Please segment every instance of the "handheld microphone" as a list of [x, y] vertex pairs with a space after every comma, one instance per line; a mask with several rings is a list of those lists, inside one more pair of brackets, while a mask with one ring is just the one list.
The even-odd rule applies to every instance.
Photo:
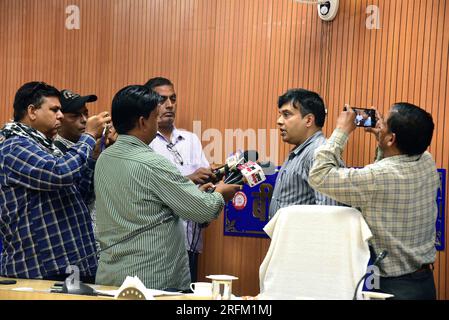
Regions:
[[241, 179], [242, 178], [241, 171], [238, 167], [239, 165], [252, 161], [256, 162], [258, 159], [258, 152], [253, 150], [248, 150], [243, 152], [243, 153], [239, 155], [238, 159], [233, 161], [231, 166], [230, 167], [229, 171], [230, 173], [226, 175], [225, 182], [226, 183], [231, 184], [230, 180], [231, 181], [237, 181]]
[[[373, 264], [373, 266], [379, 267], [378, 266], [383, 259], [388, 255], [388, 251], [387, 250], [383, 250], [376, 258]], [[353, 300], [357, 300], [357, 295], [358, 289], [361, 283], [364, 281], [368, 274], [366, 272], [359, 281], [356, 286], [355, 291], [353, 296]]]
[[380, 251], [382, 252], [378, 255], [373, 264], [374, 266], [378, 266], [381, 261], [388, 255], [388, 251], [384, 250], [385, 251]]
[[245, 162], [251, 161], [256, 162], [258, 160], [259, 156], [258, 152], [254, 150], [248, 150], [243, 153], [243, 157], [245, 160]]
[[[228, 164], [226, 164], [220, 167], [213, 170], [212, 169], [212, 173], [216, 176], [216, 178], [208, 182], [216, 182], [220, 181], [225, 177], [227, 177], [232, 174], [238, 171], [237, 170], [236, 166], [238, 164], [234, 162], [231, 166]], [[240, 162], [242, 161], [241, 159]]]
[[224, 165], [220, 167], [215, 169], [212, 171], [213, 173], [216, 177], [215, 181], [217, 181], [221, 180], [224, 176], [229, 176], [230, 172], [235, 170], [236, 165], [241, 162], [243, 158], [243, 154], [239, 152], [236, 152], [228, 157], [226, 160]]
[[[225, 179], [225, 183], [232, 184], [244, 184], [244, 178], [243, 174], [240, 170], [236, 171], [233, 175], [228, 177]], [[270, 175], [273, 174], [273, 168], [275, 168], [274, 164], [270, 161], [262, 163], [256, 163], [260, 168], [262, 171], [264, 176]], [[267, 179], [265, 178], [261, 182], [265, 181]]]
[[214, 180], [218, 181], [222, 179], [225, 176], [229, 174], [229, 168], [228, 164], [226, 164], [222, 166], [214, 169], [215, 170], [212, 170], [213, 173], [216, 177], [216, 179]]
[[249, 161], [245, 163], [238, 166], [238, 170], [239, 170], [236, 174], [229, 177], [225, 180], [225, 183], [232, 184], [246, 184], [253, 187], [261, 183], [266, 180], [265, 172], [262, 167], [258, 164], [252, 161]]
[[250, 160], [257, 161], [258, 157], [258, 152], [253, 150], [249, 150], [242, 152], [237, 152], [233, 154], [227, 158], [224, 165], [213, 170], [213, 173], [216, 177], [215, 182], [222, 180], [223, 177], [228, 177], [233, 174], [238, 174], [237, 166]]

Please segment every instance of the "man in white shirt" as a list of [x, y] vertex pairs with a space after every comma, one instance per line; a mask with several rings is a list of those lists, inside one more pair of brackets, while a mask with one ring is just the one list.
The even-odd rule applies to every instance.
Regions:
[[[150, 147], [157, 153], [163, 156], [169, 160], [177, 167], [181, 174], [187, 177], [196, 184], [203, 184], [215, 179], [215, 177], [203, 152], [201, 143], [196, 135], [188, 131], [177, 129], [174, 124], [177, 108], [176, 94], [173, 83], [168, 79], [160, 77], [156, 77], [149, 80], [145, 85], [165, 99], [159, 110], [158, 125], [158, 131], [155, 139], [150, 143]], [[186, 220], [184, 221], [186, 240], [186, 248], [188, 252], [191, 277], [192, 282], [197, 282], [197, 272], [198, 256], [202, 249], [202, 230], [206, 225], [202, 225], [195, 222]]]

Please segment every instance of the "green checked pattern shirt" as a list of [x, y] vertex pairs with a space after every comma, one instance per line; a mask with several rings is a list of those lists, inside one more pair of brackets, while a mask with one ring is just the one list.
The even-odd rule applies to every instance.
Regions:
[[348, 135], [337, 128], [326, 143], [317, 149], [315, 161], [310, 172], [309, 181], [310, 185], [319, 191], [339, 201], [360, 209], [373, 234], [371, 244], [375, 252], [379, 253], [383, 250], [388, 250], [388, 256], [380, 263], [380, 275], [386, 277], [399, 276], [413, 272], [420, 268], [422, 264], [433, 263], [436, 255], [435, 242], [435, 224], [437, 212], [436, 196], [440, 181], [435, 163], [430, 153], [426, 152], [421, 155], [415, 156], [400, 155], [382, 159], [361, 169], [345, 168], [338, 168], [338, 163], [348, 139]]
[[190, 284], [190, 275], [188, 257], [185, 248], [185, 236], [181, 218], [201, 223], [208, 222], [216, 218], [220, 213], [224, 205], [222, 194], [201, 192], [193, 183], [182, 175], [170, 161], [157, 154], [147, 145], [136, 137], [127, 135], [119, 135], [118, 140], [101, 154], [97, 162], [95, 173], [95, 186], [97, 213], [97, 238], [102, 249], [119, 241], [134, 231], [144, 226], [154, 225], [171, 216], [175, 217], [127, 241], [100, 253], [99, 264], [96, 279], [97, 284], [120, 286], [127, 276], [137, 276], [148, 288], [155, 289], [176, 288], [184, 290], [188, 289]]

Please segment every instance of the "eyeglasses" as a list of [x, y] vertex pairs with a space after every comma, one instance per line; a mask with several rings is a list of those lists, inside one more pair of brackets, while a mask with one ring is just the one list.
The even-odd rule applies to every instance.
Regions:
[[166, 145], [167, 149], [174, 155], [175, 161], [178, 164], [183, 165], [183, 159], [180, 153], [176, 150], [175, 145], [176, 144], [170, 143]]
[[160, 95], [161, 98], [160, 103], [161, 105], [165, 103], [169, 98], [172, 104], [174, 104], [176, 103], [176, 98], [177, 100], [176, 94], [174, 94], [170, 96], [166, 96]]

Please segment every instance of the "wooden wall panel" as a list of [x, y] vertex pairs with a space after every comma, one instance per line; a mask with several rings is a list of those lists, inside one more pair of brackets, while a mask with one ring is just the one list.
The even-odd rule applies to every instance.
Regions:
[[[332, 131], [338, 114], [345, 103], [360, 106], [374, 106], [385, 113], [394, 101], [408, 101], [419, 105], [433, 114], [436, 126], [435, 134], [430, 150], [440, 168], [449, 168], [449, 140], [445, 135], [449, 130], [448, 93], [449, 41], [449, 6], [445, 0], [341, 0], [339, 13], [334, 21], [329, 23], [319, 20], [315, 6], [301, 4], [292, 0], [0, 0], [0, 124], [12, 117], [12, 103], [16, 89], [26, 81], [43, 80], [60, 88], [70, 88], [83, 94], [96, 93], [100, 100], [91, 106], [91, 113], [109, 109], [113, 94], [124, 85], [146, 82], [150, 77], [161, 75], [173, 79], [179, 98], [178, 127], [193, 130], [193, 121], [201, 121], [202, 132], [208, 129], [217, 129], [224, 135], [226, 129], [276, 129], [277, 97], [290, 87], [303, 87], [320, 92], [328, 107], [328, 117], [324, 130], [328, 136]], [[205, 251], [200, 258], [200, 275], [227, 273], [240, 277], [234, 288], [238, 294], [256, 294], [258, 290], [258, 268], [269, 246], [269, 239], [223, 237], [223, 218], [212, 223], [206, 232]], [[370, 163], [374, 156], [375, 139], [358, 129], [351, 138], [344, 155], [347, 165], [360, 166]], [[435, 273], [439, 299], [449, 299], [449, 269], [447, 251], [438, 253]], [[79, 6], [81, 15], [81, 30], [67, 30], [65, 8], [72, 4]], [[379, 7], [380, 30], [366, 28], [367, 8], [370, 4]], [[282, 163], [290, 147], [277, 141], [278, 164]], [[228, 146], [214, 152], [223, 160], [231, 142], [235, 146], [237, 137], [224, 141]], [[203, 136], [203, 144], [206, 148], [215, 138]], [[270, 134], [265, 132], [268, 148]]]

